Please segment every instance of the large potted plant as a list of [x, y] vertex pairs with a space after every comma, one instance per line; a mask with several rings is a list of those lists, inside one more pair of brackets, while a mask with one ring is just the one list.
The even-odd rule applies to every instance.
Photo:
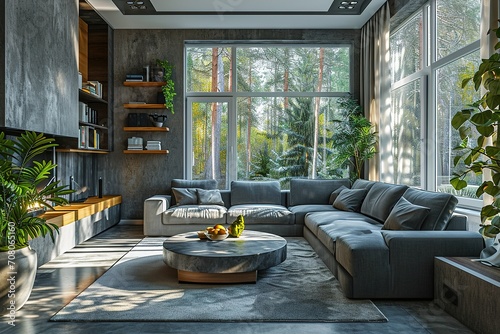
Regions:
[[53, 162], [43, 160], [39, 161], [35, 158], [49, 149], [57, 145], [52, 138], [47, 138], [42, 134], [38, 134], [34, 132], [26, 132], [10, 141], [2, 131], [0, 135], [0, 296], [1, 314], [11, 313], [22, 307], [30, 295], [33, 285], [37, 267], [37, 259], [35, 251], [29, 247], [29, 240], [42, 236], [49, 235], [54, 242], [54, 234], [58, 232], [58, 225], [47, 223], [45, 219], [32, 213], [33, 208], [53, 209], [52, 205], [68, 203], [66, 199], [61, 197], [72, 192], [64, 186], [60, 186], [58, 182], [46, 184], [51, 172], [56, 166]]
[[361, 178], [364, 163], [375, 155], [378, 139], [378, 135], [370, 121], [364, 117], [362, 108], [355, 99], [349, 96], [339, 100], [340, 119], [334, 121], [334, 126], [332, 138], [332, 146], [335, 150], [334, 165], [341, 167], [349, 167], [351, 181]]
[[[481, 208], [481, 225], [480, 232], [487, 237], [495, 237], [500, 231], [500, 143], [498, 139], [498, 128], [500, 124], [500, 53], [494, 53], [487, 59], [483, 59], [478, 70], [473, 77], [464, 79], [462, 83], [463, 89], [472, 80], [476, 92], [482, 88], [485, 92], [480, 99], [468, 107], [458, 112], [452, 119], [452, 126], [460, 132], [461, 143], [456, 149], [459, 154], [454, 158], [455, 171], [450, 181], [454, 188], [458, 190], [468, 187], [467, 177], [470, 173], [481, 177], [484, 173], [489, 174], [476, 191], [476, 196], [480, 197], [484, 194], [491, 196], [491, 201]], [[500, 29], [495, 29], [490, 32], [495, 34], [500, 39]], [[495, 46], [495, 52], [500, 48], [500, 43]]]

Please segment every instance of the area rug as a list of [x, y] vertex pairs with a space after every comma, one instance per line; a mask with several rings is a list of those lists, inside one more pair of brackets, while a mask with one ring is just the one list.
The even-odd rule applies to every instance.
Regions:
[[264, 322], [386, 322], [386, 318], [370, 300], [351, 300], [344, 297], [340, 289], [338, 282], [309, 245], [303, 238], [287, 238], [287, 258], [282, 264], [258, 273], [258, 281], [254, 284], [207, 284], [177, 283], [176, 270], [167, 266], [162, 259], [162, 243], [165, 238], [145, 238], [103, 275], [50, 319], [53, 321], [80, 321], [84, 322], [101, 321], [175, 321], [198, 322], [247, 322], [251, 321]]

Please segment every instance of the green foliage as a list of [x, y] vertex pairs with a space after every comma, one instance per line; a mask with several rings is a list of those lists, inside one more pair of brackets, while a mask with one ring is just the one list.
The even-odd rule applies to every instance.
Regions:
[[165, 98], [165, 107], [171, 111], [174, 115], [174, 98], [176, 95], [174, 82], [172, 78], [173, 70], [173, 65], [166, 60], [162, 60], [158, 59], [156, 61], [157, 65], [161, 66], [164, 70], [164, 77], [165, 85], [161, 87], [163, 94]]
[[351, 167], [351, 180], [353, 181], [360, 178], [364, 162], [375, 155], [378, 138], [377, 132], [375, 132], [371, 122], [364, 117], [362, 110], [357, 101], [351, 97], [340, 99], [339, 104], [341, 112], [341, 119], [334, 121], [333, 135], [332, 136], [333, 148], [337, 151], [333, 159], [335, 165], [342, 167], [347, 165]]
[[57, 181], [42, 188], [42, 183], [50, 177], [50, 172], [57, 166], [50, 161], [39, 161], [33, 160], [39, 155], [43, 153], [48, 149], [57, 146], [52, 138], [48, 138], [34, 132], [25, 132], [14, 140], [7, 139], [3, 131], [0, 135], [0, 251], [5, 251], [12, 248], [17, 249], [27, 247], [29, 239], [49, 234], [54, 242], [54, 232], [58, 232], [58, 226], [46, 223], [44, 218], [30, 216], [30, 208], [34, 205], [52, 209], [52, 205], [68, 203], [66, 199], [59, 197], [73, 192], [64, 186], [59, 186]]
[[[460, 133], [461, 143], [456, 149], [459, 153], [454, 162], [455, 168], [463, 164], [463, 168], [457, 168], [450, 181], [455, 189], [460, 190], [468, 187], [467, 178], [468, 174], [482, 175], [486, 172], [491, 174], [491, 180], [484, 180], [475, 193], [478, 198], [485, 194], [492, 196], [492, 203], [484, 206], [481, 211], [481, 220], [482, 224], [480, 232], [487, 237], [493, 237], [500, 232], [500, 143], [498, 139], [498, 128], [500, 121], [500, 54], [495, 53], [489, 58], [483, 60], [473, 77], [464, 79], [462, 83], [463, 89], [472, 82], [476, 91], [483, 87], [486, 91], [482, 97], [467, 108], [458, 112], [452, 119], [451, 124]], [[472, 134], [476, 131], [480, 135], [476, 140], [472, 140]], [[493, 33], [500, 38], [500, 29], [494, 29]], [[495, 50], [500, 49], [500, 44], [496, 44]]]

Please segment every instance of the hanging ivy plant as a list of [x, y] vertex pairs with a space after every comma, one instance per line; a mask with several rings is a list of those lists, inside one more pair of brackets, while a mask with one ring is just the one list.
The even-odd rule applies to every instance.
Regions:
[[157, 59], [156, 64], [164, 69], [164, 79], [165, 85], [161, 87], [163, 94], [165, 98], [164, 106], [168, 109], [174, 114], [174, 97], [176, 96], [174, 82], [172, 79], [173, 67], [167, 60], [163, 60]]

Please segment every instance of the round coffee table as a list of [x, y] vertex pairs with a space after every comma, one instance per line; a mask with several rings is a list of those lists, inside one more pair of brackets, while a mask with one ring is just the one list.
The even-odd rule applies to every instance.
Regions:
[[258, 270], [263, 270], [282, 263], [286, 258], [286, 249], [287, 243], [285, 239], [273, 234], [249, 230], [245, 230], [239, 238], [229, 237], [221, 241], [200, 240], [195, 232], [191, 232], [180, 234], [167, 238], [163, 244], [163, 259], [166, 264], [178, 270], [178, 281], [183, 282], [210, 283], [233, 283], [256, 282]]

